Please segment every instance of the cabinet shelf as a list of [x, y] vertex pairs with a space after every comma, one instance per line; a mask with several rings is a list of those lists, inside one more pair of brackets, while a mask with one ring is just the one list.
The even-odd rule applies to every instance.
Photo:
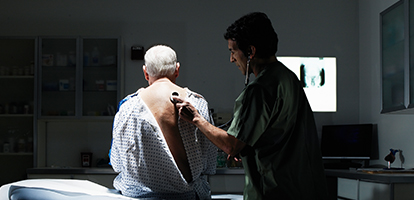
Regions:
[[0, 156], [33, 156], [33, 152], [18, 152], [6, 153], [2, 152], [1, 154], [0, 152]]
[[89, 69], [92, 68], [98, 68], [96, 69], [105, 68], [115, 68], [118, 66], [115, 64], [111, 64], [107, 65], [94, 65], [96, 66], [90, 65], [86, 65], [82, 67], [87, 68]]
[[73, 93], [76, 91], [74, 90], [60, 90], [46, 89], [47, 90], [42, 90], [42, 92], [47, 93]]
[[22, 117], [32, 117], [35, 115], [31, 114], [0, 114], [0, 117], [17, 117], [15, 118]]
[[83, 90], [83, 92], [94, 93], [107, 93], [105, 92], [113, 93], [117, 93], [117, 91], [115, 90], [91, 90], [87, 89], [89, 90]]
[[401, 70], [400, 71], [392, 73], [384, 73], [383, 71], [383, 79], [386, 80], [392, 80], [396, 81], [401, 80], [401, 77], [404, 77], [404, 72], [405, 71]]
[[[117, 93], [117, 91], [115, 90], [96, 90], [86, 89], [88, 90], [83, 90], [83, 92], [94, 93], [107, 93], [105, 92]], [[44, 90], [41, 92], [48, 93], [68, 93], [72, 92], [72, 93], [76, 91], [74, 90]]]
[[32, 79], [35, 77], [32, 75], [2, 75], [1, 74], [0, 79]]

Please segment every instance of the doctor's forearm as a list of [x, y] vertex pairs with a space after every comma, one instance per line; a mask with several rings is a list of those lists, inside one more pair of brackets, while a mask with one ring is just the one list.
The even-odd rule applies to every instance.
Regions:
[[216, 127], [207, 121], [203, 118], [199, 118], [198, 120], [194, 121], [195, 124], [204, 135], [214, 144], [219, 148], [223, 150], [226, 153], [233, 156], [237, 155], [243, 148], [245, 144], [234, 137], [234, 136], [227, 134], [227, 132], [222, 129]]

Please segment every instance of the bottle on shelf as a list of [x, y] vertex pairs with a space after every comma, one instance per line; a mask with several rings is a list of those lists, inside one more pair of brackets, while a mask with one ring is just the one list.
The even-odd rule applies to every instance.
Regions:
[[100, 63], [100, 55], [99, 51], [97, 47], [94, 47], [94, 48], [91, 54], [92, 58], [92, 64], [90, 65], [94, 66], [98, 66]]
[[17, 152], [22, 153], [22, 152], [26, 152], [26, 143], [25, 139], [21, 138], [18, 140], [17, 147]]
[[10, 144], [7, 142], [6, 141], [3, 145], [3, 152], [5, 153], [9, 153], [10, 151]]

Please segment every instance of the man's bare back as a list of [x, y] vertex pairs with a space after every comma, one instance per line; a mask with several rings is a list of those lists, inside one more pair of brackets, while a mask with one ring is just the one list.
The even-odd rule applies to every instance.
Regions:
[[140, 91], [140, 96], [151, 111], [153, 115], [157, 121], [160, 128], [163, 134], [168, 146], [174, 158], [177, 165], [187, 182], [192, 182], [192, 176], [191, 171], [184, 146], [182, 140], [178, 127], [178, 113], [174, 105], [170, 100], [170, 97], [173, 92], [178, 92], [180, 97], [185, 98], [187, 94], [186, 90], [176, 85], [167, 79], [161, 79], [156, 81], [146, 88]]

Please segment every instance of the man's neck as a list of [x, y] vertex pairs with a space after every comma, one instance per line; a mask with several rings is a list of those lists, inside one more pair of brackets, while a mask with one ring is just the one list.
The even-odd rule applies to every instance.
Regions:
[[149, 84], [150, 85], [151, 85], [155, 83], [164, 83], [168, 82], [171, 83], [175, 83], [168, 78], [166, 77], [155, 78], [157, 77], [151, 77], [149, 81], [148, 80]]
[[277, 61], [276, 56], [271, 56], [271, 57], [263, 59], [264, 58], [255, 58], [253, 62], [251, 62], [253, 74], [257, 77], [260, 72], [264, 70], [265, 66], [271, 63], [273, 63]]

